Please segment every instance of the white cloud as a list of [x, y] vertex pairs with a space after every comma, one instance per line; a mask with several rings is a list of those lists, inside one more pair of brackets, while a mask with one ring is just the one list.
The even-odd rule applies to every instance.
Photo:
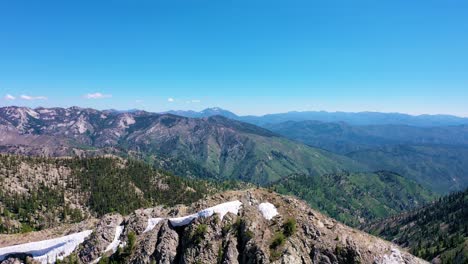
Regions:
[[14, 100], [17, 98], [15, 97], [10, 94], [6, 94], [4, 97], [5, 100]]
[[36, 100], [47, 100], [47, 97], [43, 96], [34, 96], [24, 95], [24, 94], [20, 96], [21, 99], [26, 100], [31, 100], [29, 101]]
[[171, 97], [167, 99], [169, 103], [170, 102], [174, 102], [175, 101], [173, 97], [172, 99]]
[[110, 94], [104, 94], [97, 92], [95, 93], [89, 93], [83, 96], [84, 98], [89, 99], [96, 99], [109, 98], [113, 96]]
[[194, 99], [193, 100], [189, 100], [185, 102], [188, 104], [193, 103], [200, 103], [201, 101], [202, 100]]

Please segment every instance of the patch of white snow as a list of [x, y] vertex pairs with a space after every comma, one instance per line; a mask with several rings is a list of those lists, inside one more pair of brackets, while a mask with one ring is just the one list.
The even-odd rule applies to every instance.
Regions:
[[391, 254], [389, 255], [384, 255], [381, 262], [379, 263], [384, 264], [396, 264], [405, 263], [401, 254], [400, 250], [396, 249], [397, 248], [392, 248], [391, 250]]
[[190, 223], [195, 219], [201, 217], [209, 217], [215, 214], [219, 214], [221, 221], [228, 212], [235, 214], [238, 214], [239, 209], [242, 204], [239, 200], [233, 201], [224, 203], [202, 210], [197, 213], [182, 217], [172, 218], [169, 219], [171, 225], [176, 227], [178, 226], [182, 226], [186, 225]]
[[41, 109], [37, 111], [42, 114], [44, 114], [53, 113], [54, 115], [54, 111], [53, 111], [49, 109]]
[[81, 244], [87, 236], [88, 237], [92, 232], [92, 230], [87, 230], [82, 232], [69, 235], [53, 239], [27, 243], [8, 247], [0, 248], [0, 261], [4, 260], [8, 256], [12, 254], [19, 253], [23, 253], [28, 254], [32, 256], [34, 260], [44, 264], [49, 263], [54, 263], [57, 259], [61, 260], [71, 254], [79, 244]]
[[143, 232], [144, 233], [145, 233], [152, 230], [160, 221], [164, 219], [165, 218], [149, 218], [148, 220], [148, 224], [146, 228]]
[[272, 204], [268, 202], [263, 203], [259, 204], [258, 208], [259, 210], [262, 214], [265, 219], [270, 220], [275, 216], [279, 214], [278, 213], [276, 207]]
[[113, 254], [114, 253], [116, 252], [118, 247], [120, 243], [120, 242], [119, 238], [122, 233], [124, 229], [124, 226], [121, 225], [121, 226], [116, 227], [116, 229], [113, 241], [107, 246], [104, 252], [106, 252], [112, 250]]
[[101, 259], [101, 257], [98, 257], [98, 258], [92, 261], [91, 264], [95, 264], [99, 262]]

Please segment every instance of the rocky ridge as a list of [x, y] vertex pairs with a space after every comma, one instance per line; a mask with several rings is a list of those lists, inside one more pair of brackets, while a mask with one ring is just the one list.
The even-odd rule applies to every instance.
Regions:
[[[138, 210], [128, 216], [123, 217], [117, 214], [105, 215], [95, 226], [91, 235], [67, 257], [63, 261], [85, 263], [110, 263], [114, 261], [121, 263], [386, 263], [426, 263], [391, 243], [346, 226], [311, 209], [306, 203], [289, 196], [283, 196], [260, 189], [251, 189], [246, 191], [230, 191], [204, 199], [190, 206], [177, 206], [170, 208], [158, 207]], [[8, 259], [4, 254], [4, 263], [14, 263], [12, 258]], [[0, 248], [0, 260], [2, 255]]]

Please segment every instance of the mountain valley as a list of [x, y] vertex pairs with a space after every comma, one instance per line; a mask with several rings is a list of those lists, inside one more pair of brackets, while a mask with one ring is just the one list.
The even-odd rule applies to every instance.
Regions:
[[[408, 227], [409, 232], [380, 230], [380, 223], [390, 223], [392, 227], [408, 226], [407, 222], [389, 222], [401, 215], [421, 212], [442, 194], [466, 188], [467, 141], [465, 125], [437, 127], [398, 125], [354, 125], [316, 121], [291, 121], [276, 123], [262, 123], [262, 128], [222, 109], [211, 109], [201, 112], [190, 112], [190, 118], [182, 111], [159, 114], [137, 110], [123, 111], [82, 108], [48, 108], [2, 107], [0, 113], [0, 182], [0, 253], [17, 247], [24, 251], [23, 255], [4, 253], [5, 261], [33, 261], [57, 257], [47, 250], [40, 256], [23, 248], [49, 245], [67, 256], [56, 262], [75, 263], [228, 263], [362, 263], [424, 263], [403, 250], [437, 263], [455, 259], [463, 264], [466, 248], [460, 245], [467, 236], [463, 225], [455, 225], [453, 238], [441, 246], [431, 245], [431, 251], [422, 251], [415, 246], [414, 232], [419, 233], [418, 225]], [[391, 240], [404, 249], [345, 226], [345, 224]], [[432, 231], [416, 236], [424, 241], [437, 230], [434, 223]], [[231, 206], [233, 201], [241, 201], [242, 207]], [[65, 247], [58, 246], [63, 240], [70, 241]], [[19, 245], [31, 241], [40, 241], [35, 244]], [[439, 212], [443, 205], [430, 209]]]

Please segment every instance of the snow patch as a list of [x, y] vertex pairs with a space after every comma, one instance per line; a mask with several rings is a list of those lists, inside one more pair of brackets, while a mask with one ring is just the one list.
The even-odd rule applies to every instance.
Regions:
[[152, 230], [160, 221], [164, 220], [164, 218], [149, 218], [148, 220], [148, 224], [146, 228], [143, 232], [144, 233], [145, 233]]
[[279, 214], [278, 213], [276, 207], [272, 204], [268, 202], [263, 203], [259, 204], [258, 208], [259, 210], [262, 214], [265, 219], [270, 220], [275, 216]]
[[404, 261], [400, 251], [398, 249], [394, 248], [391, 249], [391, 254], [389, 255], [384, 255], [381, 262], [379, 263], [384, 264], [396, 264], [405, 263], [405, 261]]
[[32, 256], [34, 260], [44, 264], [49, 263], [54, 263], [57, 259], [61, 260], [69, 255], [74, 251], [77, 246], [83, 242], [85, 238], [89, 236], [92, 232], [92, 230], [87, 230], [82, 232], [69, 235], [53, 239], [27, 243], [3, 248], [0, 248], [0, 261], [4, 260], [8, 256], [12, 254], [19, 253], [23, 253], [28, 254]]
[[99, 262], [101, 259], [101, 257], [98, 257], [98, 258], [92, 261], [91, 264], [95, 264]]
[[113, 241], [107, 246], [104, 252], [106, 252], [112, 250], [113, 254], [114, 253], [116, 252], [118, 247], [120, 243], [120, 241], [119, 239], [124, 229], [124, 226], [122, 225], [117, 227], [116, 228], [116, 229]]
[[202, 210], [197, 213], [182, 217], [172, 218], [168, 219], [173, 227], [182, 226], [189, 224], [194, 220], [200, 217], [205, 217], [203, 218], [209, 217], [215, 214], [219, 214], [221, 221], [228, 212], [235, 214], [237, 214], [242, 204], [239, 200], [224, 203]]
[[37, 111], [41, 114], [46, 114], [50, 113], [55, 114], [55, 112], [49, 109], [41, 109]]

